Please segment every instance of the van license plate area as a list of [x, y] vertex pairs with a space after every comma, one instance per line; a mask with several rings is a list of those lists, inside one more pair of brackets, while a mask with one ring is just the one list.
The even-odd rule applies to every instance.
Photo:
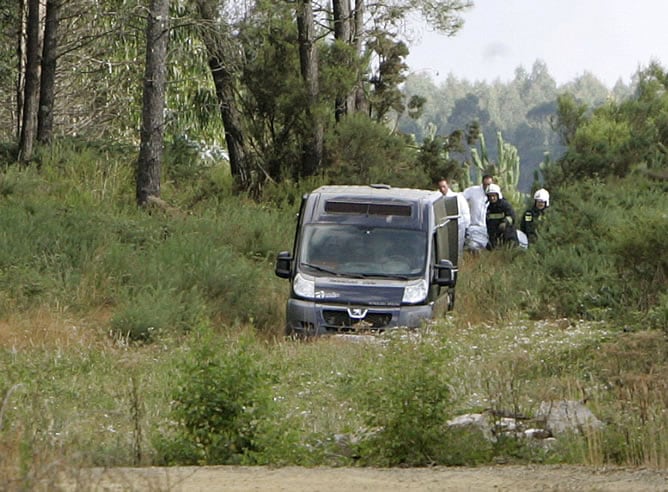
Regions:
[[382, 312], [367, 312], [363, 318], [352, 318], [349, 314], [347, 310], [323, 310], [323, 318], [328, 328], [340, 331], [357, 331], [382, 330], [390, 325], [392, 318], [392, 313]]

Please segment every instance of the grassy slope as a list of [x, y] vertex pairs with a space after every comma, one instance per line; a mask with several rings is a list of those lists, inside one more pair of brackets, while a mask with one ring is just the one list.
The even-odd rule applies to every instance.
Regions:
[[[199, 461], [320, 464], [424, 464], [430, 460], [448, 464], [489, 462], [501, 456], [511, 460], [666, 465], [668, 454], [666, 313], [665, 254], [653, 248], [666, 243], [665, 213], [656, 198], [666, 191], [651, 182], [616, 183], [615, 194], [594, 185], [579, 197], [570, 189], [555, 197], [552, 223], [542, 246], [530, 252], [504, 251], [468, 258], [462, 269], [456, 312], [417, 337], [409, 335], [370, 345], [330, 340], [301, 344], [279, 340], [286, 284], [273, 276], [273, 255], [292, 243], [294, 208], [275, 209], [231, 197], [213, 174], [199, 186], [209, 192], [204, 202], [196, 189], [177, 193], [167, 185], [164, 194], [181, 212], [144, 214], [132, 207], [130, 178], [120, 165], [71, 176], [51, 164], [40, 172], [9, 170], [0, 178], [0, 389], [4, 398], [0, 419], [0, 475], [30, 481], [57, 463], [114, 465]], [[551, 453], [501, 442], [493, 446], [467, 436], [443, 435], [442, 421], [457, 413], [489, 409], [532, 413], [541, 400], [586, 398], [593, 411], [608, 424], [605, 432], [572, 436]], [[226, 398], [258, 409], [261, 425], [230, 409], [235, 450], [221, 446], [217, 428], [206, 430], [206, 445], [194, 450], [187, 445], [201, 428], [173, 425], [172, 401], [181, 401], [181, 409], [197, 408], [200, 423], [219, 414], [202, 404], [232, 388], [240, 390]], [[250, 352], [251, 374], [237, 364]], [[603, 236], [610, 239], [593, 248], [584, 247]], [[342, 446], [336, 436], [345, 436], [355, 444]], [[375, 434], [374, 429], [391, 429], [392, 435]], [[185, 398], [201, 392], [202, 402]], [[642, 242], [632, 231], [642, 226]], [[629, 271], [629, 256], [638, 260]]]

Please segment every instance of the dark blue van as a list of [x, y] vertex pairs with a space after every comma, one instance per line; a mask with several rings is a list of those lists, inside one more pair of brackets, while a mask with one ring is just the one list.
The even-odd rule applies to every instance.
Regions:
[[291, 281], [291, 295], [287, 302], [286, 319], [286, 334], [293, 336], [309, 336], [327, 334], [378, 332], [397, 327], [417, 328], [424, 319], [429, 319], [454, 307], [458, 259], [457, 197], [445, 197], [438, 191], [396, 188], [383, 185], [365, 186], [323, 186], [304, 196], [301, 203], [293, 250], [278, 253], [275, 274]]

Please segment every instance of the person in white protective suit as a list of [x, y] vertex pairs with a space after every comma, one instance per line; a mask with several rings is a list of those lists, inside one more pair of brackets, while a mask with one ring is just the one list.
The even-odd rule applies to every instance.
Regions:
[[486, 219], [487, 199], [486, 190], [489, 185], [493, 183], [493, 177], [490, 175], [484, 175], [482, 179], [482, 184], [469, 187], [464, 190], [462, 194], [469, 206], [470, 214], [470, 223], [465, 243], [465, 248], [472, 251], [484, 250], [489, 242], [489, 238], [487, 232]]

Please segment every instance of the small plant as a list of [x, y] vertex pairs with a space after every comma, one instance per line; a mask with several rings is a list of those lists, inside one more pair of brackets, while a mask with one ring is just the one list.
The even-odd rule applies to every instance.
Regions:
[[[205, 335], [186, 360], [178, 366], [177, 384], [173, 400], [173, 417], [176, 424], [176, 433], [172, 441], [168, 439], [157, 445], [162, 451], [162, 460], [168, 463], [199, 464], [226, 464], [239, 463], [252, 452], [257, 450], [255, 442], [259, 422], [266, 417], [271, 400], [271, 394], [268, 385], [273, 378], [262, 366], [256, 342], [249, 336], [234, 340], [224, 340]], [[182, 451], [177, 455], [171, 454], [183, 444], [182, 450], [190, 451], [188, 455]]]
[[445, 367], [450, 353], [434, 338], [426, 336], [416, 340], [398, 337], [391, 337], [385, 350], [377, 353], [361, 367], [356, 377], [356, 396], [365, 425], [369, 432], [359, 445], [360, 461], [365, 464], [383, 466], [405, 465], [410, 466], [422, 466], [430, 464], [447, 464], [452, 448], [443, 432], [450, 411], [450, 399], [447, 373]]

